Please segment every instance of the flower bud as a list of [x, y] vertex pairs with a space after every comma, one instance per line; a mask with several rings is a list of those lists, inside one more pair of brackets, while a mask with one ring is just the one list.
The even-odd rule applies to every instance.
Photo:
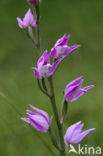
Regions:
[[94, 87], [94, 85], [86, 86], [88, 87], [81, 88], [83, 82], [83, 78], [82, 80], [83, 77], [80, 77], [74, 80], [66, 86], [65, 91], [64, 97], [67, 102], [73, 102], [79, 99], [80, 97], [81, 96], [87, 92], [88, 90]]
[[72, 145], [75, 146], [79, 144], [88, 134], [95, 130], [95, 128], [90, 129], [85, 131], [82, 131], [82, 129], [84, 125], [83, 123], [82, 125], [80, 120], [79, 122], [78, 122], [74, 124], [68, 128], [64, 137], [64, 141], [66, 145], [67, 143]]
[[28, 29], [28, 27], [30, 27], [35, 28], [36, 26], [36, 22], [32, 14], [31, 9], [29, 9], [25, 15], [22, 21], [21, 18], [18, 17], [17, 19], [19, 27], [23, 29]]
[[28, 3], [32, 6], [37, 6], [37, 5], [39, 1], [40, 0], [27, 0]]
[[45, 112], [44, 111], [37, 108], [31, 105], [29, 105], [31, 109], [32, 108], [35, 112], [33, 112], [29, 110], [27, 110], [27, 113], [29, 117], [27, 118], [20, 118], [29, 124], [34, 128], [39, 131], [43, 132], [43, 133], [47, 132], [50, 126], [50, 122], [49, 115]]

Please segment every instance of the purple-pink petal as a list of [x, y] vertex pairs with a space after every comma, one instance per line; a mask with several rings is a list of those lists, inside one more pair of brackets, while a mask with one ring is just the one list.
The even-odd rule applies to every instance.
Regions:
[[66, 34], [64, 34], [64, 36], [59, 39], [58, 40], [55, 45], [56, 46], [54, 47], [59, 46], [67, 45], [69, 40], [71, 36], [69, 34], [66, 38]]
[[67, 101], [72, 102], [72, 101], [76, 96], [79, 91], [80, 86], [78, 85], [74, 86], [70, 86], [72, 87], [66, 89], [65, 92], [64, 97], [66, 100]]
[[35, 77], [38, 77], [36, 78], [41, 79], [42, 78], [37, 68], [32, 67], [32, 69], [34, 72]]
[[28, 110], [26, 111], [27, 113], [27, 115], [35, 115], [36, 113], [32, 111]]
[[31, 12], [31, 10], [30, 8], [24, 17], [23, 21], [24, 27], [25, 29], [29, 27], [27, 26], [31, 26], [33, 29], [36, 25], [36, 23], [34, 18]]
[[72, 141], [74, 146], [78, 145], [88, 134], [95, 130], [95, 128], [93, 128], [88, 130], [87, 130], [81, 133], [75, 137], [74, 137]]
[[22, 22], [21, 18], [17, 17], [18, 24], [20, 28], [23, 28], [23, 20]]
[[64, 53], [64, 57], [70, 56], [74, 50], [78, 48], [79, 46], [80, 48], [80, 45], [76, 45], [71, 47], [67, 46], [65, 47], [64, 45], [65, 50]]
[[62, 60], [63, 59], [58, 59], [60, 60], [55, 61], [53, 65], [50, 67], [49, 66], [49, 71], [48, 76], [52, 76], [54, 73], [56, 69]]
[[81, 123], [81, 121], [78, 122], [74, 124], [68, 128], [64, 137], [64, 140], [65, 144], [70, 140], [74, 132], [75, 128], [79, 126]]
[[29, 116], [32, 121], [38, 128], [39, 129], [41, 129], [42, 127], [43, 132], [47, 132], [49, 127], [49, 125], [47, 121], [42, 115], [38, 114], [34, 115], [31, 115]]
[[80, 47], [80, 45], [75, 45], [71, 47], [70, 46], [70, 50], [68, 56], [76, 49]]
[[39, 59], [37, 63], [37, 66], [38, 68], [42, 66], [50, 63], [50, 54], [46, 53], [48, 52], [46, 49], [45, 51], [41, 57]]
[[75, 97], [74, 96], [71, 100], [71, 102], [77, 101], [85, 92], [84, 92], [81, 90], [79, 90]]
[[90, 89], [96, 87], [93, 85], [88, 86], [81, 89], [85, 92], [86, 92]]
[[30, 109], [31, 108], [36, 112], [41, 114], [45, 117], [49, 124], [49, 121], [50, 123], [49, 116], [46, 112], [35, 107], [30, 104], [29, 105]]
[[26, 123], [30, 124], [30, 119], [28, 118], [22, 118], [20, 119], [26, 122]]
[[74, 131], [72, 136], [71, 140], [72, 142], [72, 138], [74, 138], [81, 133], [83, 128], [84, 124], [81, 124], [77, 126]]
[[58, 54], [56, 48], [52, 48], [51, 51], [50, 55], [54, 58], [56, 58], [54, 59], [58, 58]]
[[66, 88], [68, 88], [72, 86], [74, 86], [78, 84], [80, 84], [81, 80], [84, 80], [82, 78], [84, 77], [82, 76], [81, 76], [77, 78], [68, 84]]
[[45, 128], [40, 125], [40, 124], [36, 122], [31, 119], [30, 120], [30, 125], [38, 131], [40, 131], [44, 133], [48, 131], [46, 130], [45, 129]]

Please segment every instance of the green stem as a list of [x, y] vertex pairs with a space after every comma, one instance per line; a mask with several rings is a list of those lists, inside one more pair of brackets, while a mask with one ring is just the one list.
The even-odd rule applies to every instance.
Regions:
[[69, 145], [67, 143], [65, 149], [66, 147], [66, 156], [69, 156]]
[[31, 40], [32, 40], [34, 44], [38, 49], [37, 45], [38, 47], [38, 45], [34, 37], [34, 36], [33, 32], [32, 27], [28, 27], [28, 33]]
[[48, 90], [46, 86], [45, 79], [44, 78], [40, 81], [42, 81], [42, 84], [45, 91], [48, 92]]
[[63, 98], [63, 102], [61, 110], [60, 121], [61, 125], [63, 125], [65, 119], [68, 111], [68, 105], [67, 100], [66, 102]]
[[37, 23], [37, 38], [38, 46], [37, 44], [39, 51], [41, 51], [40, 44], [40, 19], [39, 21], [40, 17], [40, 13], [39, 6], [39, 2], [37, 6], [36, 5], [36, 10], [37, 20], [36, 25]]
[[50, 99], [52, 106], [53, 111], [55, 119], [57, 124], [59, 136], [60, 138], [60, 142], [62, 150], [61, 152], [60, 150], [60, 155], [63, 156], [65, 156], [65, 148], [64, 139], [63, 132], [63, 128], [60, 123], [58, 112], [55, 99], [54, 90], [53, 84], [52, 77], [50, 77], [48, 78], [49, 82], [51, 96]]
[[39, 52], [38, 55], [39, 53], [38, 57], [40, 54], [40, 50], [38, 48], [38, 44], [34, 36], [33, 31], [31, 27], [28, 27], [28, 32], [26, 33], [28, 37], [33, 43], [35, 47], [36, 47]]
[[39, 79], [37, 79], [37, 82], [40, 89], [43, 93], [49, 97], [50, 97], [49, 93], [45, 90], [44, 91], [44, 87], [43, 89], [40, 83]]
[[55, 134], [54, 133], [53, 129], [50, 127], [49, 130], [50, 138], [53, 144], [58, 151], [61, 151], [61, 148], [58, 142]]

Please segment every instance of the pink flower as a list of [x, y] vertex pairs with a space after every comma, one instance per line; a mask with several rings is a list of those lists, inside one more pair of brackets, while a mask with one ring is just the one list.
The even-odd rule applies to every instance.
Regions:
[[64, 97], [67, 102], [73, 102], [79, 99], [81, 95], [82, 96], [84, 94], [90, 89], [94, 87], [94, 85], [86, 86], [88, 87], [81, 88], [83, 82], [83, 78], [82, 80], [83, 77], [80, 77], [76, 79], [71, 82], [66, 86], [65, 91]]
[[52, 57], [57, 59], [59, 57], [64, 57], [62, 58], [69, 56], [70, 56], [70, 54], [77, 48], [81, 46], [79, 45], [75, 45], [70, 47], [69, 45], [68, 47], [68, 42], [70, 38], [70, 35], [69, 35], [66, 37], [65, 33], [64, 36], [58, 40], [54, 46], [51, 50], [51, 55]]
[[74, 124], [68, 128], [64, 137], [64, 139], [65, 145], [67, 143], [72, 145], [75, 146], [79, 144], [88, 134], [95, 130], [95, 128], [90, 129], [88, 130], [82, 131], [82, 129], [84, 125], [83, 123], [82, 125], [80, 120], [79, 122], [78, 122]]
[[45, 133], [46, 132], [47, 132], [50, 126], [50, 121], [49, 116], [46, 112], [35, 107], [31, 105], [29, 105], [31, 109], [32, 108], [35, 112], [33, 112], [29, 110], [27, 110], [27, 115], [30, 117], [26, 118], [20, 118], [29, 124], [30, 125], [37, 130]]
[[63, 60], [61, 59], [60, 59], [56, 61], [51, 65], [50, 62], [50, 54], [47, 54], [47, 49], [39, 59], [37, 63], [37, 68], [34, 67], [32, 68], [34, 72], [35, 77], [39, 78], [40, 79], [44, 78], [45, 77], [49, 77], [53, 75], [60, 62]]
[[23, 22], [18, 16], [17, 19], [19, 27], [23, 29], [24, 27], [24, 29], [28, 29], [29, 26], [33, 28], [37, 27], [36, 26], [36, 22], [31, 12], [31, 9], [29, 9], [25, 15], [23, 19]]
[[36, 6], [38, 4], [39, 0], [27, 0], [27, 2], [31, 5]]

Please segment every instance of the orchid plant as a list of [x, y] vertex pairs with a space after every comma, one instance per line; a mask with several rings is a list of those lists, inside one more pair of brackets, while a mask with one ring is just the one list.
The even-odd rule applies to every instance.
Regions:
[[[65, 57], [67, 57], [71, 55], [75, 50], [76, 49], [80, 47], [80, 45], [68, 46], [68, 42], [69, 42], [71, 36], [69, 34], [67, 37], [65, 33], [60, 39], [57, 40], [50, 52], [48, 54], [48, 50], [45, 50], [43, 54], [42, 53], [40, 41], [40, 12], [39, 8], [40, 2], [39, 0], [27, 0], [27, 1], [31, 8], [29, 9], [22, 20], [18, 17], [17, 19], [19, 27], [27, 32], [29, 37], [33, 42], [33, 44], [37, 47], [39, 56], [37, 64], [37, 67], [32, 67], [33, 73], [34, 71], [34, 77], [36, 77], [38, 85], [41, 91], [50, 99], [51, 105], [53, 111], [53, 115], [55, 119], [57, 126], [59, 138], [59, 140], [56, 136], [54, 131], [52, 127], [51, 120], [50, 116], [46, 112], [35, 107], [31, 105], [29, 105], [32, 110], [27, 110], [26, 115], [27, 113], [28, 117], [22, 117], [21, 119], [38, 131], [45, 133], [49, 131], [50, 137], [51, 135], [53, 145], [55, 146], [60, 153], [61, 156], [67, 156], [69, 152], [66, 152], [66, 145], [70, 145], [75, 146], [79, 144], [88, 134], [95, 130], [95, 128], [83, 131], [82, 129], [83, 129], [84, 124], [81, 124], [81, 121], [78, 122], [74, 124], [68, 128], [65, 134], [64, 133], [63, 125], [68, 111], [68, 103], [71, 103], [78, 100], [78, 99], [90, 89], [94, 87], [94, 85], [90, 85], [86, 87], [82, 88], [81, 88], [83, 81], [83, 75], [78, 78], [77, 78], [68, 84], [65, 89], [64, 94], [64, 101], [62, 106], [61, 107], [61, 112], [59, 117], [59, 115], [55, 98], [54, 88], [53, 77], [56, 70], [61, 62], [62, 61], [64, 61]], [[49, 83], [49, 84], [48, 88], [45, 80], [47, 79]], [[36, 31], [37, 34], [35, 38], [35, 36], [33, 32]]]

